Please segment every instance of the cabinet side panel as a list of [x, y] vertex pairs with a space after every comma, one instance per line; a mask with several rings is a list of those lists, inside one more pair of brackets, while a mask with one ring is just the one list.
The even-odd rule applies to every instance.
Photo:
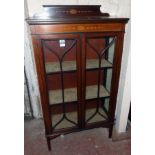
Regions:
[[110, 121], [114, 121], [115, 113], [116, 104], [118, 89], [119, 80], [121, 65], [122, 54], [123, 48], [124, 33], [122, 32], [120, 33], [118, 33], [117, 38], [115, 49], [114, 60], [113, 64], [114, 64], [112, 76], [111, 92], [110, 102], [109, 109], [109, 117]]
[[52, 129], [51, 118], [49, 108], [50, 110], [48, 103], [48, 99], [46, 87], [44, 72], [43, 64], [42, 60], [41, 47], [41, 45], [38, 37], [37, 39], [37, 36], [33, 36], [32, 34], [32, 40], [34, 51], [35, 60], [37, 72], [38, 79], [39, 85], [39, 87], [41, 99], [42, 108], [43, 112], [44, 122], [45, 126], [46, 134], [50, 134]]

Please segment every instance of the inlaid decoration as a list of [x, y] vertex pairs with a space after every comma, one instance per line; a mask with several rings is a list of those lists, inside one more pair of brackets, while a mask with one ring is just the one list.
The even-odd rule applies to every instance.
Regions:
[[70, 11], [70, 14], [74, 14], [72, 15], [77, 14], [77, 10], [75, 9], [70, 9], [69, 13]]
[[58, 10], [54, 11], [57, 13], [68, 14], [72, 15], [81, 14], [92, 13], [95, 11], [87, 10], [79, 10], [75, 9], [72, 9], [68, 10]]

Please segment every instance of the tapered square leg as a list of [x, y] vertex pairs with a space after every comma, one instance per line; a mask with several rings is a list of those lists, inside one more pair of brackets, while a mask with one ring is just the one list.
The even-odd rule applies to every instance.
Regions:
[[113, 126], [113, 124], [109, 129], [109, 138], [112, 138]]
[[50, 138], [47, 138], [47, 140], [48, 150], [51, 151], [51, 142]]

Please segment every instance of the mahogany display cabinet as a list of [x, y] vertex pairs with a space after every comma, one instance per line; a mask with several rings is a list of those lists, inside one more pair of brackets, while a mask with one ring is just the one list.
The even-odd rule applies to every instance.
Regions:
[[129, 19], [127, 18], [118, 18], [112, 17], [107, 13], [102, 13], [100, 10], [101, 5], [67, 5], [63, 6], [55, 5], [45, 5], [42, 12], [36, 14], [32, 17], [26, 19], [29, 25], [31, 34], [38, 79], [43, 113], [47, 142], [49, 150], [51, 150], [51, 146], [50, 141], [60, 135], [78, 131], [100, 127], [104, 127], [109, 129], [109, 137], [112, 137], [112, 131], [115, 120], [115, 111], [120, 71], [123, 46], [123, 41], [125, 29], [125, 25]]

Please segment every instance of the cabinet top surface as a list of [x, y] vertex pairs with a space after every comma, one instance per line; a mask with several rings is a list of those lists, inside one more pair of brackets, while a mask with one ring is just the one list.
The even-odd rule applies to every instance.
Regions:
[[30, 25], [41, 24], [52, 24], [71, 23], [92, 23], [99, 22], [97, 23], [108, 22], [114, 22], [127, 23], [129, 19], [127, 18], [123, 18], [113, 17], [108, 14], [110, 13], [102, 13], [100, 10], [101, 5], [43, 5], [43, 8], [41, 12], [37, 13], [33, 16], [26, 19], [26, 20]]

